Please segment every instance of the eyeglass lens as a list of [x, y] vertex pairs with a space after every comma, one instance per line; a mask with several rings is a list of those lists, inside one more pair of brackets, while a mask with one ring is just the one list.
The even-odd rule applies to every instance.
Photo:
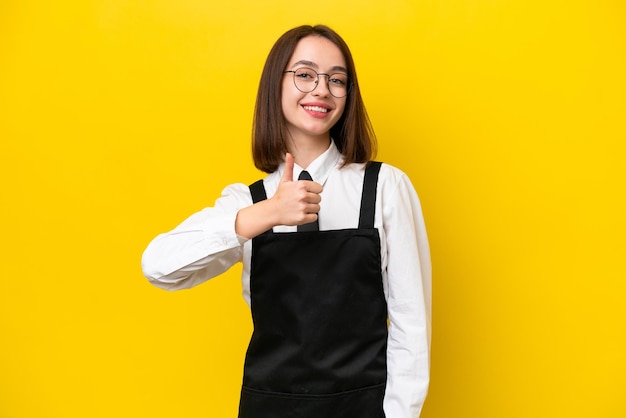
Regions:
[[341, 73], [329, 74], [319, 74], [312, 69], [304, 67], [294, 71], [294, 82], [296, 87], [301, 91], [307, 93], [313, 91], [317, 86], [320, 75], [327, 77], [327, 85], [331, 95], [340, 98], [347, 96], [349, 86], [348, 81], [348, 75]]

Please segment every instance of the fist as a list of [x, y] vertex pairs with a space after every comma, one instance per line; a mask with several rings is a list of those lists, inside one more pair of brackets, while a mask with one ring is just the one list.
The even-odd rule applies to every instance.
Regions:
[[320, 207], [321, 198], [320, 194], [324, 188], [320, 184], [313, 181], [305, 180], [293, 181], [294, 159], [290, 153], [286, 153], [285, 168], [277, 190], [272, 199], [275, 200], [277, 210], [279, 214], [280, 223], [284, 225], [300, 225], [312, 222], [316, 220]]

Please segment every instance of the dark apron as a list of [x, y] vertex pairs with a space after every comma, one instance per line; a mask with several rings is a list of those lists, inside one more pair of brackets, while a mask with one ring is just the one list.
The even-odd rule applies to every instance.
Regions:
[[[366, 168], [358, 229], [286, 233], [274, 233], [271, 229], [253, 239], [250, 282], [252, 315], [254, 330], [246, 356], [239, 414], [239, 418], [384, 418], [383, 402], [386, 380], [387, 308], [383, 291], [380, 254], [380, 240], [374, 221], [377, 182], [380, 163], [374, 161]], [[250, 186], [254, 203], [266, 199], [264, 184], [260, 181]]]

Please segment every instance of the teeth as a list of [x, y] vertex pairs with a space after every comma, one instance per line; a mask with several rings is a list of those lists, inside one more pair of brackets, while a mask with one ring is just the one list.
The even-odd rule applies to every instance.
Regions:
[[316, 106], [304, 106], [303, 105], [304, 109], [317, 112], [327, 113], [328, 111], [328, 109], [322, 107]]

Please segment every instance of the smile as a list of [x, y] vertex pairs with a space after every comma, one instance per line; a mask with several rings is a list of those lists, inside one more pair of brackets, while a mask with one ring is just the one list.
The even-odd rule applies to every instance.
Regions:
[[318, 106], [304, 106], [302, 107], [306, 110], [323, 113], [327, 113], [329, 110], [329, 109]]

